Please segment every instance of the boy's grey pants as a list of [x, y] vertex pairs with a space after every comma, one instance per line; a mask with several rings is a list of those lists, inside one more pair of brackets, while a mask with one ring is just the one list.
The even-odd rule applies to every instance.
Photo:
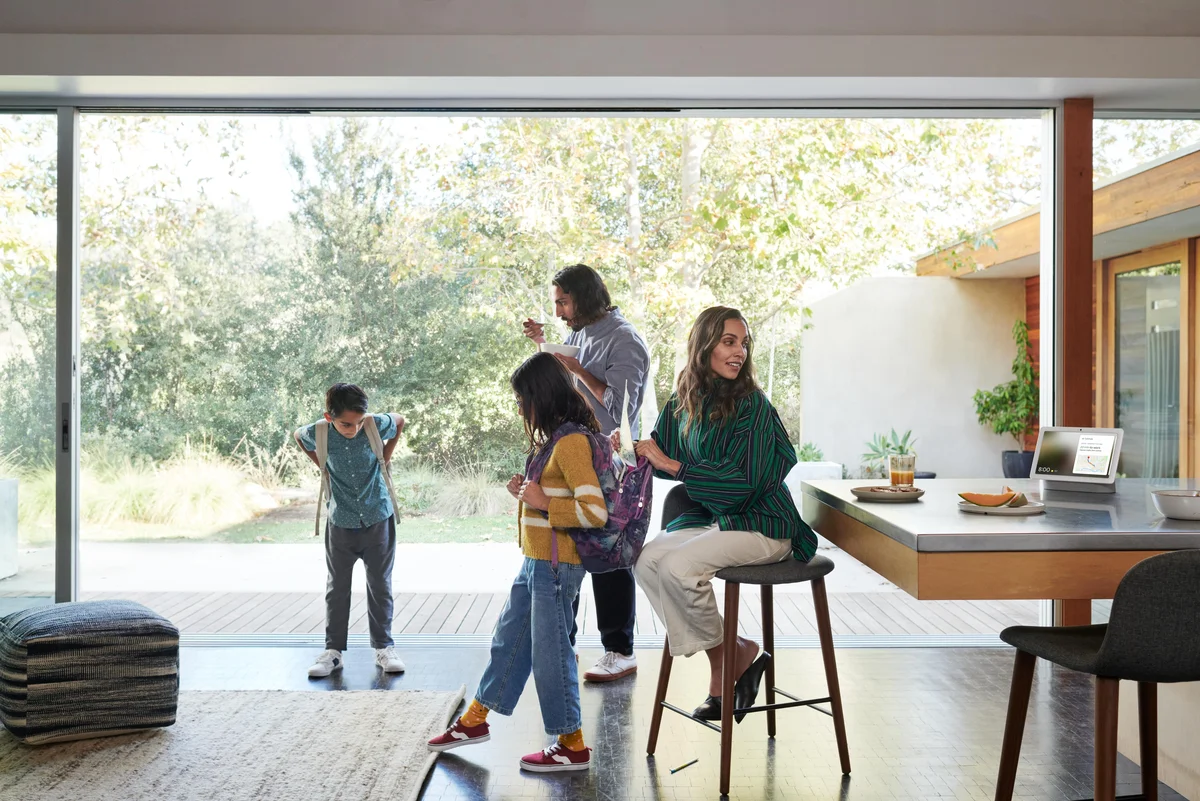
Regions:
[[371, 643], [374, 648], [384, 648], [394, 644], [391, 635], [393, 604], [391, 581], [395, 553], [396, 537], [395, 517], [393, 516], [365, 528], [345, 529], [327, 523], [325, 539], [328, 576], [326, 598], [326, 649], [346, 651], [351, 599], [351, 582], [354, 565], [359, 558], [364, 563], [368, 596], [368, 617]]

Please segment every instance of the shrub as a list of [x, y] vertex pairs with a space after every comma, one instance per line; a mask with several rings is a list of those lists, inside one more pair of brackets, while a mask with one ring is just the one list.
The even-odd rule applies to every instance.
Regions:
[[515, 502], [504, 487], [492, 474], [490, 469], [475, 466], [460, 468], [441, 476], [435, 499], [428, 510], [430, 514], [440, 517], [461, 517], [495, 515], [514, 510]]
[[289, 434], [274, 451], [243, 437], [232, 450], [232, 460], [247, 479], [268, 490], [299, 487], [316, 489], [319, 476], [311, 461], [300, 449]]
[[1040, 396], [1038, 386], [1038, 373], [1029, 355], [1030, 345], [1027, 322], [1018, 319], [1013, 328], [1013, 337], [1017, 347], [1011, 369], [1014, 379], [989, 391], [979, 390], [972, 396], [979, 424], [990, 426], [995, 434], [1013, 436], [1022, 450], [1025, 437], [1038, 428]]
[[894, 428], [888, 434], [877, 433], [866, 443], [867, 451], [862, 455], [863, 463], [864, 478], [886, 473], [888, 466], [888, 456], [893, 455], [915, 455], [914, 445], [916, 440], [912, 436], [912, 430], [906, 430], [903, 435], [898, 435]]
[[[86, 453], [81, 465], [80, 492], [81, 517], [84, 524], [108, 526], [130, 523], [163, 524], [198, 529], [228, 525], [252, 518], [259, 509], [254, 486], [235, 464], [211, 451], [188, 445], [180, 454], [158, 465], [126, 456], [105, 458]], [[20, 494], [20, 517], [23, 525], [48, 525], [53, 522], [56, 508], [56, 483], [53, 466], [23, 472]]]
[[411, 516], [425, 513], [435, 501], [441, 480], [437, 472], [425, 462], [414, 459], [409, 463], [393, 460], [392, 473], [393, 484], [397, 495], [397, 501], [400, 507], [396, 513], [401, 516]]
[[823, 452], [815, 443], [809, 442], [805, 442], [797, 451], [797, 457], [799, 462], [817, 462], [825, 460]]

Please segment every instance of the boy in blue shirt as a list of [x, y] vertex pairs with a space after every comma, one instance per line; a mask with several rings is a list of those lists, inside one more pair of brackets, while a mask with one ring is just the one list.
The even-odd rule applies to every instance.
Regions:
[[[389, 673], [403, 672], [406, 668], [396, 653], [390, 631], [393, 613], [391, 581], [396, 541], [396, 517], [384, 471], [368, 437], [367, 394], [354, 384], [337, 383], [326, 392], [327, 457], [325, 466], [329, 480], [328, 518], [325, 533], [326, 558], [328, 573], [326, 597], [326, 648], [307, 672], [311, 678], [326, 677], [343, 666], [342, 653], [347, 646], [352, 574], [355, 561], [363, 559], [368, 595], [368, 614], [371, 643], [376, 650], [376, 665]], [[390, 413], [371, 416], [382, 441], [382, 460], [388, 464], [405, 423], [403, 416]], [[297, 429], [294, 436], [300, 447], [318, 467], [317, 422]]]

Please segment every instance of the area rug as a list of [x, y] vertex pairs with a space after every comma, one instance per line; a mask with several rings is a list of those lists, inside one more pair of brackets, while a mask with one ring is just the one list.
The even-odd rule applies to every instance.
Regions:
[[22, 745], [7, 732], [0, 732], [0, 798], [27, 801], [239, 801], [257, 799], [276, 801], [383, 801], [415, 801], [435, 756], [426, 750], [426, 740], [443, 730], [463, 697], [462, 689], [456, 692], [402, 691], [234, 691], [181, 693], [177, 723], [170, 728], [139, 734], [35, 747]]

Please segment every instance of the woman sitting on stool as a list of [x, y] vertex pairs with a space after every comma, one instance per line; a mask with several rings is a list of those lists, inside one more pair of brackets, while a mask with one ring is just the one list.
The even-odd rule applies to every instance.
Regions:
[[[727, 567], [775, 563], [793, 557], [807, 562], [816, 551], [816, 535], [801, 519], [784, 479], [798, 458], [777, 413], [756, 382], [752, 359], [752, 341], [746, 320], [736, 308], [712, 307], [701, 313], [689, 333], [687, 365], [678, 378], [676, 391], [663, 409], [651, 438], [637, 442], [635, 451], [649, 460], [659, 477], [681, 481], [691, 499], [701, 505], [668, 522], [665, 531], [646, 543], [635, 568], [636, 578], [665, 627], [673, 658], [705, 651], [710, 661], [709, 697], [693, 713], [704, 720], [720, 720], [723, 647], [723, 623], [710, 581], [718, 571]], [[738, 637], [736, 662], [735, 709], [753, 706], [769, 656], [753, 641]]]

